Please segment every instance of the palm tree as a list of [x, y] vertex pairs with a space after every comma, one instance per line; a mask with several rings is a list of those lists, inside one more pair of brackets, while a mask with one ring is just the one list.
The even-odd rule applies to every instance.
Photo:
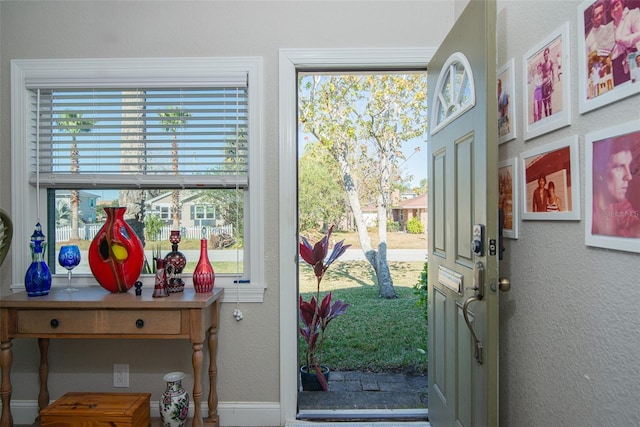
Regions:
[[[172, 169], [175, 175], [178, 175], [178, 150], [177, 131], [186, 124], [186, 118], [191, 116], [191, 114], [182, 110], [175, 106], [173, 107], [169, 107], [167, 112], [161, 112], [157, 114], [162, 118], [161, 123], [164, 127], [165, 131], [173, 134], [172, 141]], [[173, 222], [172, 227], [174, 230], [178, 230], [180, 226], [179, 213], [179, 197], [180, 193], [178, 189], [172, 190], [172, 214]]]
[[[82, 120], [82, 113], [76, 113], [69, 112], [61, 114], [61, 118], [56, 122], [62, 132], [66, 132], [71, 134], [72, 140], [70, 152], [71, 162], [70, 173], [79, 173], [79, 154], [76, 137], [80, 133], [86, 133], [91, 132], [95, 122], [91, 120]], [[71, 240], [79, 240], [78, 228], [79, 206], [79, 190], [71, 190]]]

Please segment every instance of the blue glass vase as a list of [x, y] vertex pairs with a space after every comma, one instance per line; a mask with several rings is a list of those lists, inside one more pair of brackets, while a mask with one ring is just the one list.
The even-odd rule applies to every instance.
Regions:
[[25, 277], [25, 285], [28, 296], [40, 296], [47, 295], [51, 289], [52, 277], [50, 271], [44, 260], [46, 246], [45, 237], [42, 231], [40, 223], [37, 223], [34, 232], [31, 237], [30, 249], [31, 249], [32, 262], [27, 270]]

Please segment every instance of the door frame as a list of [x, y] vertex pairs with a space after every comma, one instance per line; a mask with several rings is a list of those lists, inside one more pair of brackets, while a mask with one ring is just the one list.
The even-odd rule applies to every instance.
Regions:
[[297, 258], [298, 254], [297, 189], [297, 72], [312, 70], [344, 70], [355, 69], [360, 70], [416, 68], [426, 69], [437, 48], [418, 47], [414, 48], [313, 49], [279, 49], [279, 211], [280, 323], [280, 402], [281, 426], [288, 420], [295, 420], [297, 413], [298, 360], [297, 355], [298, 322], [297, 297]]

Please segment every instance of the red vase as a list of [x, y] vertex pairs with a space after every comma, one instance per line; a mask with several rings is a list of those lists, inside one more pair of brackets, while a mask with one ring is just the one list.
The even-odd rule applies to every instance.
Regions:
[[110, 207], [104, 209], [107, 216], [105, 223], [91, 242], [88, 253], [88, 260], [92, 273], [101, 286], [112, 293], [125, 293], [134, 285], [142, 270], [144, 262], [144, 251], [142, 243], [130, 226], [124, 219], [125, 207]]
[[207, 245], [207, 239], [201, 239], [200, 257], [193, 274], [193, 282], [196, 294], [197, 293], [211, 292], [213, 290], [215, 278], [215, 272], [208, 258]]

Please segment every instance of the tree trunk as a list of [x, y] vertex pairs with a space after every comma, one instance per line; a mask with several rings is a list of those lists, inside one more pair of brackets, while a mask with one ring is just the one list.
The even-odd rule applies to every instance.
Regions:
[[[125, 173], [144, 173], [146, 169], [147, 148], [144, 133], [145, 122], [143, 118], [146, 114], [144, 106], [145, 91], [123, 91], [123, 97], [128, 97], [130, 102], [123, 107], [123, 136], [121, 146], [122, 150], [128, 152], [129, 156], [121, 158], [121, 170]], [[147, 191], [136, 189], [124, 189], [119, 191], [119, 205], [127, 208], [126, 215], [127, 221], [145, 245], [144, 230], [145, 204]]]
[[397, 297], [394, 289], [393, 284], [388, 266], [386, 254], [386, 217], [379, 226], [384, 226], [384, 231], [385, 241], [380, 240], [379, 251], [375, 251], [372, 246], [362, 211], [357, 188], [350, 171], [350, 168], [346, 160], [338, 157], [337, 159], [341, 166], [343, 173], [343, 181], [347, 196], [348, 201], [352, 211], [360, 244], [366, 258], [369, 262], [374, 270], [379, 290], [379, 296], [388, 299]]
[[172, 230], [180, 230], [179, 206], [180, 190], [175, 189], [176, 190], [172, 190], [171, 196], [172, 200], [172, 206], [171, 210], [172, 214]]
[[[72, 190], [70, 199], [71, 205], [71, 230], [70, 237], [71, 241], [75, 241], [79, 240], [79, 234], [78, 230], [79, 220], [79, 190]], [[72, 137], [71, 160], [71, 173], [78, 173], [79, 171], [78, 152], [76, 140], [75, 136]]]
[[[172, 191], [172, 230], [180, 230], [180, 218], [179, 214], [180, 204], [179, 206], [180, 193], [178, 189]], [[172, 170], [175, 175], [178, 175], [178, 158], [177, 141], [177, 137], [174, 132], [172, 139]]]
[[386, 234], [387, 226], [386, 207], [379, 204], [377, 209], [378, 219], [378, 231], [379, 235], [378, 256], [378, 267], [377, 274], [379, 290], [379, 296], [386, 299], [398, 298], [393, 285], [393, 280], [389, 268], [387, 258], [387, 241]]
[[78, 230], [79, 224], [79, 190], [71, 190], [71, 227], [70, 240], [75, 241], [79, 240], [79, 234]]

